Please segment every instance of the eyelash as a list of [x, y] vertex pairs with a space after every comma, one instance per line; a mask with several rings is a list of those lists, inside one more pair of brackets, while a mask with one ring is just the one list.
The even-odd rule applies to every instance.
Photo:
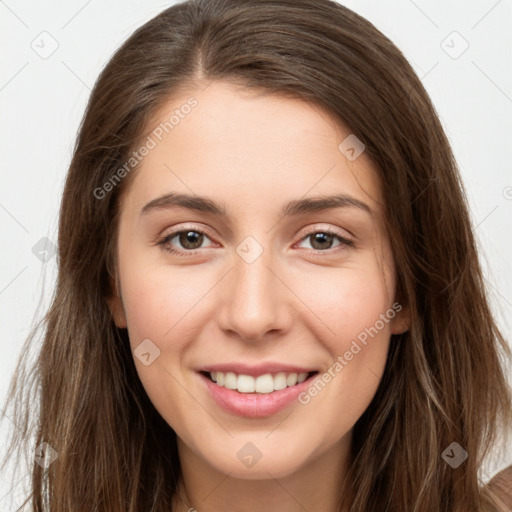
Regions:
[[[210, 238], [206, 231], [199, 228], [188, 228], [175, 231], [168, 234], [159, 239], [156, 244], [160, 246], [165, 250], [170, 253], [182, 256], [193, 256], [196, 252], [201, 250], [201, 248], [187, 250], [181, 249], [177, 249], [168, 244], [171, 239], [182, 233], [191, 232], [198, 233], [207, 237]], [[308, 233], [300, 239], [301, 242], [315, 234], [320, 233], [333, 236], [341, 242], [340, 245], [333, 249], [320, 250], [316, 249], [310, 249], [307, 251], [319, 256], [323, 253], [332, 254], [332, 252], [337, 252], [346, 248], [355, 246], [354, 242], [340, 235], [336, 232], [328, 229], [320, 230], [317, 229]]]

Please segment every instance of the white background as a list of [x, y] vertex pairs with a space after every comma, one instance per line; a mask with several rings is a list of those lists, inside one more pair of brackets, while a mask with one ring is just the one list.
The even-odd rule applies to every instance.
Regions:
[[[1, 135], [1, 157], [0, 220], [1, 224], [0, 307], [1, 350], [0, 363], [0, 398], [3, 402], [21, 346], [36, 318], [40, 318], [48, 302], [56, 275], [55, 258], [44, 264], [32, 253], [33, 246], [44, 236], [55, 242], [59, 203], [77, 129], [91, 89], [100, 71], [116, 48], [139, 26], [173, 3], [158, 1], [98, 0], [46, 1], [0, 0], [1, 73], [0, 77]], [[435, 1], [417, 0], [353, 0], [340, 2], [367, 18], [399, 47], [420, 76], [435, 105], [453, 148], [462, 173], [496, 315], [508, 340], [512, 340], [511, 314], [512, 310], [512, 239], [510, 226], [512, 218], [512, 69], [510, 55], [512, 51], [512, 0]], [[14, 510], [9, 501], [19, 490], [20, 484], [11, 493], [11, 485], [3, 475], [0, 484], [0, 510]], [[32, 49], [44, 39], [45, 49], [58, 44], [56, 51], [44, 60]], [[457, 58], [452, 58], [445, 50], [457, 53], [465, 42], [452, 32], [456, 30], [470, 46]], [[512, 464], [512, 452], [504, 455], [501, 466]], [[0, 439], [0, 447], [5, 441], [5, 420]]]

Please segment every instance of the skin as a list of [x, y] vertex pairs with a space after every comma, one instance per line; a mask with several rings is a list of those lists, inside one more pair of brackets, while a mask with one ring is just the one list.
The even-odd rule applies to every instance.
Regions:
[[[319, 107], [301, 100], [261, 94], [224, 82], [213, 82], [173, 98], [155, 115], [155, 126], [193, 95], [199, 103], [143, 160], [122, 196], [117, 248], [118, 293], [109, 302], [117, 326], [128, 328], [132, 350], [147, 338], [159, 348], [160, 354], [148, 367], [134, 357], [140, 379], [155, 408], [176, 432], [183, 475], [180, 492], [186, 503], [176, 502], [175, 511], [194, 507], [200, 512], [282, 510], [290, 512], [308, 510], [337, 511], [337, 492], [344, 478], [353, 426], [372, 400], [382, 377], [391, 334], [407, 329], [406, 307], [389, 321], [307, 406], [295, 402], [281, 413], [251, 420], [222, 410], [206, 393], [195, 370], [206, 364], [239, 361], [254, 363], [273, 360], [327, 371], [358, 335], [373, 324], [395, 303], [395, 276], [392, 253], [384, 227], [377, 170], [364, 152], [352, 162], [337, 147], [351, 132]], [[347, 194], [369, 205], [372, 215], [357, 207], [340, 207], [282, 218], [279, 211], [288, 201], [337, 193]], [[171, 191], [209, 197], [226, 207], [227, 219], [181, 207], [164, 208], [141, 214], [145, 204]], [[208, 232], [193, 246], [175, 236], [166, 244], [191, 254], [175, 255], [156, 243], [164, 236], [180, 229], [189, 231], [200, 227]], [[235, 250], [247, 236], [253, 237], [264, 251], [249, 264]], [[261, 451], [261, 459], [250, 468], [241, 463], [236, 453], [249, 441]], [[355, 243], [346, 246], [335, 237], [319, 245], [311, 234], [332, 230]]]

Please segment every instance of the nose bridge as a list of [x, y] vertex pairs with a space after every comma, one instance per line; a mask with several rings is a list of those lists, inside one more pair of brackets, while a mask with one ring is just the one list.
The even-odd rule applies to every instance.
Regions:
[[286, 323], [284, 310], [285, 306], [285, 298], [283, 294], [283, 286], [274, 274], [275, 259], [273, 254], [252, 237], [247, 237], [236, 249], [233, 261], [234, 268], [230, 275], [222, 309], [218, 316], [220, 324], [223, 329], [237, 332], [240, 336], [247, 340], [257, 340], [264, 336], [266, 332], [284, 328]]

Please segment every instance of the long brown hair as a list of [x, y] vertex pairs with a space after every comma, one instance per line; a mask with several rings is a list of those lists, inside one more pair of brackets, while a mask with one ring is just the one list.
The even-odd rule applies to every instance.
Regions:
[[[18, 427], [7, 454], [22, 453], [29, 439], [35, 447], [47, 442], [58, 456], [47, 468], [31, 460], [31, 507], [32, 511], [169, 512], [180, 473], [175, 433], [154, 409], [137, 376], [126, 330], [116, 328], [106, 302], [115, 272], [115, 247], [120, 194], [129, 184], [135, 170], [100, 198], [96, 192], [118, 172], [147, 131], [155, 112], [179, 90], [216, 80], [236, 82], [250, 88], [315, 102], [345, 124], [366, 145], [366, 152], [380, 172], [387, 227], [394, 253], [400, 300], [411, 309], [411, 327], [406, 334], [392, 336], [385, 373], [373, 401], [355, 425], [350, 470], [347, 478], [351, 512], [442, 512], [500, 510], [498, 500], [481, 481], [481, 466], [490, 450], [512, 426], [511, 392], [504, 372], [504, 359], [512, 355], [490, 312], [458, 167], [434, 108], [420, 80], [399, 49], [367, 20], [331, 0], [190, 0], [167, 9], [140, 28], [116, 52], [97, 80], [81, 124], [63, 195], [59, 227], [58, 280], [53, 301], [41, 325], [43, 340], [35, 364], [28, 365], [26, 347], [12, 382], [7, 405], [15, 405], [11, 417]], [[446, 462], [442, 455], [455, 441], [469, 456], [457, 469]]]

